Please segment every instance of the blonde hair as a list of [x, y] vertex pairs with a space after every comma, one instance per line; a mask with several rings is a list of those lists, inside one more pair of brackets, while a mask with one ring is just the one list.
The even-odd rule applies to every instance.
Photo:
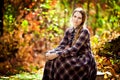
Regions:
[[82, 23], [76, 28], [77, 32], [74, 34], [74, 38], [72, 44], [73, 45], [74, 45], [76, 41], [79, 37], [81, 31], [86, 25], [85, 26], [87, 15], [86, 17], [86, 12], [81, 8], [77, 8], [73, 11], [72, 16], [73, 16], [75, 12], [80, 12], [82, 15]]

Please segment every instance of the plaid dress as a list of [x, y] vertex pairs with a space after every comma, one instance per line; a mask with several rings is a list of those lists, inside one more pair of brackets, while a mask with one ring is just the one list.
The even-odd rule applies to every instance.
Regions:
[[44, 71], [43, 78], [42, 80], [95, 80], [96, 76], [96, 74], [97, 70], [95, 61], [91, 52], [90, 41], [90, 36], [89, 31], [85, 28], [82, 29], [80, 33], [79, 37], [74, 45], [71, 46], [72, 42], [74, 38], [74, 34], [75, 32], [74, 28], [68, 28], [65, 33], [64, 37], [57, 48], [56, 47], [55, 52], [59, 54], [59, 55], [56, 59], [47, 61], [45, 65]]

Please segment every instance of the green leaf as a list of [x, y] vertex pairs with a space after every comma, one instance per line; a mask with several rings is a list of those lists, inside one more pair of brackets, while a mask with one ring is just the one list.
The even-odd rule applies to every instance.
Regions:
[[41, 7], [48, 9], [52, 7], [47, 3], [45, 4], [41, 4], [40, 8]]
[[23, 20], [21, 25], [23, 30], [26, 32], [27, 30], [28, 32], [28, 21], [27, 20]]

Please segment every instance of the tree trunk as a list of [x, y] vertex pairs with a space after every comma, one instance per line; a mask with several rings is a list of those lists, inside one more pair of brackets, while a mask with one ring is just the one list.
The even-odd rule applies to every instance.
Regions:
[[[96, 22], [95, 22], [97, 25], [97, 20], [99, 16], [98, 4], [97, 6], [98, 2], [98, 0], [95, 0], [94, 4], [95, 4], [96, 16]], [[94, 36], [96, 33], [96, 28], [98, 27], [95, 27], [93, 31]]]
[[0, 0], [0, 36], [2, 36], [3, 32], [3, 10], [4, 4], [4, 0]]
[[87, 26], [88, 24], [89, 14], [90, 6], [89, 8], [90, 2], [90, 0], [87, 0]]

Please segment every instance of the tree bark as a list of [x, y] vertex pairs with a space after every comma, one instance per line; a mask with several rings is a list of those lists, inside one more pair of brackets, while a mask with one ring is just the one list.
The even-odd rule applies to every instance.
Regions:
[[[98, 17], [99, 12], [98, 7], [97, 3], [98, 5], [98, 0], [94, 0], [95, 7], [96, 13], [96, 22], [97, 24], [97, 20], [99, 16]], [[94, 36], [96, 33], [96, 28], [97, 30], [96, 26], [93, 31]]]
[[3, 10], [4, 4], [4, 0], [0, 0], [0, 36], [4, 35], [3, 34]]
[[90, 6], [89, 6], [90, 4], [90, 0], [87, 0], [87, 24], [88, 26], [88, 22], [89, 16]]

